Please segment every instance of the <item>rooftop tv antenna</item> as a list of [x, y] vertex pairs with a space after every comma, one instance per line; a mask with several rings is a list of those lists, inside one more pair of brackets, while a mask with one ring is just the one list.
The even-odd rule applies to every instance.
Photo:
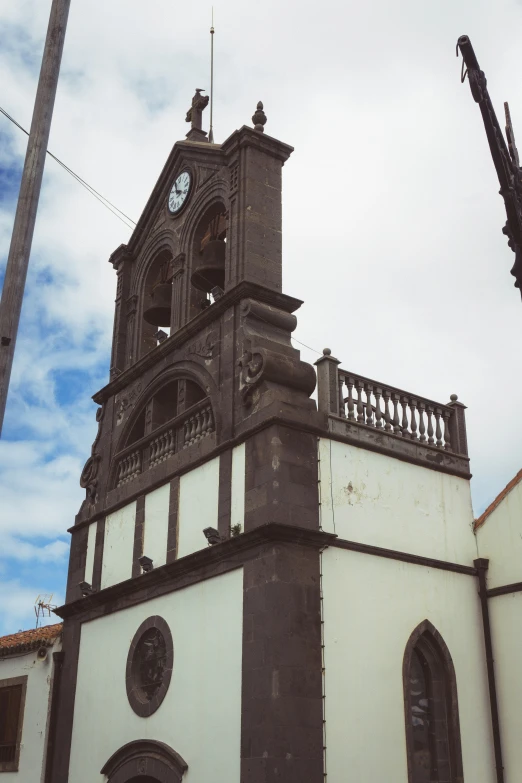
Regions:
[[51, 617], [51, 611], [57, 606], [52, 603], [53, 594], [39, 594], [36, 599], [34, 608], [36, 617], [36, 628], [41, 627], [42, 618]]
[[214, 54], [214, 23], [213, 6], [212, 8], [212, 18], [210, 31], [211, 41], [211, 77], [210, 100], [210, 117], [209, 142], [214, 144], [213, 125], [213, 76]]

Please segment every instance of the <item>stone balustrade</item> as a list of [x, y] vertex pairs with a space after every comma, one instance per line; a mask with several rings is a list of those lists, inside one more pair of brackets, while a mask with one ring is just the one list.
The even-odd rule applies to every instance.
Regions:
[[[341, 369], [339, 360], [332, 356], [329, 349], [325, 349], [321, 358], [316, 362], [318, 378], [318, 409], [329, 416], [346, 420], [346, 426], [329, 427], [330, 431], [345, 432], [348, 436], [359, 437], [362, 428], [369, 429], [395, 440], [399, 438], [429, 449], [425, 454], [428, 460], [432, 449], [464, 457], [468, 455], [464, 411], [466, 407], [458, 401], [457, 395], [451, 395], [450, 402], [443, 404], [372, 379]], [[383, 450], [398, 449], [386, 439], [372, 437], [365, 440], [374, 448], [380, 446]], [[417, 449], [416, 458], [421, 453]], [[366, 436], [361, 436], [363, 443]]]

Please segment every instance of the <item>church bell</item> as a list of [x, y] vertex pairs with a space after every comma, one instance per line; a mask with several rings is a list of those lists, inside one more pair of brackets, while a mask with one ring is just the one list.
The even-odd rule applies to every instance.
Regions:
[[225, 259], [226, 243], [224, 239], [214, 239], [207, 242], [203, 250], [200, 264], [196, 268], [191, 277], [191, 282], [194, 287], [205, 292], [210, 293], [214, 287], [218, 286], [224, 289], [225, 273]]
[[160, 327], [169, 327], [171, 322], [171, 307], [172, 287], [171, 283], [160, 282], [153, 287], [151, 296], [152, 300], [150, 305], [144, 312], [143, 317], [146, 322], [152, 325]]

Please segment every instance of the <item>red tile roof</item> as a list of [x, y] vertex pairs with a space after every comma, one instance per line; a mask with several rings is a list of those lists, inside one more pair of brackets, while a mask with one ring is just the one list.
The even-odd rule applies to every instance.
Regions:
[[495, 499], [487, 508], [479, 518], [474, 521], [474, 530], [477, 530], [482, 525], [483, 525], [487, 518], [497, 507], [501, 502], [509, 493], [522, 479], [522, 469], [516, 475], [498, 495]]
[[4, 657], [23, 652], [28, 652], [43, 646], [51, 646], [61, 633], [63, 624], [60, 623], [26, 631], [21, 631], [15, 634], [8, 635], [0, 638], [0, 657]]

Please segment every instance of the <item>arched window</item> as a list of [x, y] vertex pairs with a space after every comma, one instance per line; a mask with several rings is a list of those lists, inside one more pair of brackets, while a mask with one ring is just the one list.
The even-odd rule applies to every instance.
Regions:
[[144, 281], [142, 295], [142, 312], [143, 318], [141, 326], [138, 355], [143, 356], [158, 345], [162, 338], [162, 332], [167, 337], [170, 333], [172, 310], [172, 255], [169, 249], [164, 248], [157, 255], [148, 270]]
[[[213, 409], [208, 390], [186, 377], [177, 377], [156, 387], [145, 400], [137, 403], [137, 408], [122, 434], [118, 451], [114, 458], [112, 479], [113, 485], [117, 487], [132, 481], [142, 472], [155, 467], [180, 451], [189, 447], [214, 433], [216, 428]], [[123, 416], [128, 405], [127, 397], [122, 397], [119, 402], [118, 415]]]
[[463, 775], [456, 680], [453, 663], [448, 649], [440, 635], [429, 621], [425, 620], [413, 632], [406, 647], [403, 666], [404, 693], [409, 783], [462, 783]]

